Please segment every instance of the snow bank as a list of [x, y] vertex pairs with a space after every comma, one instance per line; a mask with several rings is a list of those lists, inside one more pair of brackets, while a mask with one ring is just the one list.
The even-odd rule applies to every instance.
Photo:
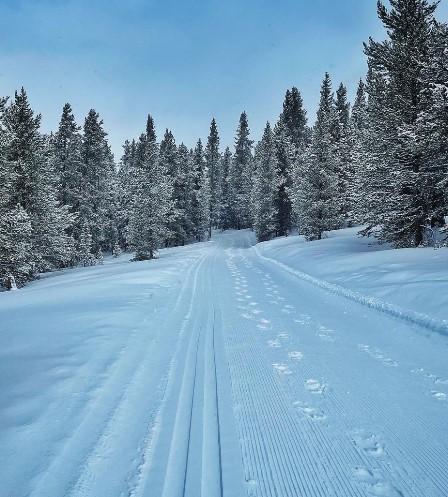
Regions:
[[305, 242], [302, 237], [295, 236], [258, 244], [254, 249], [260, 257], [298, 277], [331, 292], [393, 316], [444, 334], [448, 334], [447, 306], [448, 302], [448, 250], [444, 249], [435, 250], [427, 248], [394, 250], [385, 245], [380, 245], [371, 239], [358, 238], [358, 228], [350, 228], [329, 233], [328, 239], [312, 242]]

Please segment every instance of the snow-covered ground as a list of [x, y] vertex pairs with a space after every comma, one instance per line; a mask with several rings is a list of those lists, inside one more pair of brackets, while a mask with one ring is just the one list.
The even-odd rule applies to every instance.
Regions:
[[[447, 497], [448, 491], [448, 336], [432, 330], [446, 318], [448, 262], [445, 250], [391, 251], [356, 239], [352, 230], [346, 230], [318, 243], [304, 244], [297, 236], [254, 246], [251, 232], [217, 233], [212, 242], [163, 251], [157, 261], [129, 264], [125, 256], [98, 267], [55, 273], [17, 292], [0, 294], [0, 495], [10, 497], [182, 497], [263, 497], [330, 496]], [[433, 320], [418, 325], [407, 318], [413, 312]], [[358, 295], [380, 299], [388, 311], [361, 299]], [[402, 313], [388, 312], [398, 307]]]

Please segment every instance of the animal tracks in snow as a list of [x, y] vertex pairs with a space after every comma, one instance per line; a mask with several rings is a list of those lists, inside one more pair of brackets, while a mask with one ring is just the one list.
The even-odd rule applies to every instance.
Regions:
[[403, 494], [389, 482], [382, 478], [378, 471], [374, 471], [364, 467], [356, 467], [354, 471], [354, 478], [359, 482], [365, 486], [368, 494], [373, 497], [403, 497]]
[[373, 434], [367, 434], [362, 430], [358, 430], [352, 433], [352, 440], [355, 446], [360, 449], [365, 453], [371, 456], [376, 457], [382, 457], [385, 453], [384, 444], [379, 441], [377, 436]]
[[314, 379], [307, 379], [305, 382], [305, 387], [310, 393], [314, 394], [319, 395], [323, 394], [326, 388], [326, 385], [318, 380]]
[[327, 417], [324, 412], [320, 409], [309, 405], [300, 401], [298, 401], [293, 404], [299, 411], [305, 417], [314, 421], [323, 421], [327, 419]]
[[288, 357], [289, 355], [289, 358], [295, 361], [301, 361], [303, 358], [304, 357], [302, 352], [298, 351], [291, 351], [293, 352], [289, 352]]
[[366, 353], [371, 357], [376, 360], [387, 366], [393, 367], [397, 367], [398, 363], [394, 360], [389, 357], [385, 354], [378, 348], [372, 348], [371, 346], [363, 344], [359, 344], [358, 348]]
[[291, 375], [292, 373], [292, 372], [286, 364], [282, 364], [274, 363], [272, 366], [276, 372], [282, 375]]

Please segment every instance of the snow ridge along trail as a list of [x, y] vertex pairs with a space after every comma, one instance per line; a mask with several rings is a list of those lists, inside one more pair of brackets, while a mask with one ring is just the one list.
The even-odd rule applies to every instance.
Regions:
[[448, 337], [413, 319], [396, 319], [397, 315], [308, 280], [252, 250], [253, 234], [244, 231], [216, 234], [212, 242], [163, 251], [159, 260], [141, 264], [117, 263], [52, 276], [13, 295], [0, 295], [0, 311], [7, 328], [0, 332], [0, 495], [11, 497], [372, 497], [444, 497], [448, 496]]

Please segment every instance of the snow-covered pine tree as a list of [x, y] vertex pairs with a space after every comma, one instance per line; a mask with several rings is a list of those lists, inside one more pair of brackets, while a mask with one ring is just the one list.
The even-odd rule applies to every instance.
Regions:
[[135, 170], [136, 148], [136, 144], [135, 140], [130, 141], [126, 140], [123, 146], [123, 154], [119, 164], [117, 176], [118, 189], [117, 194], [117, 200], [119, 207], [116, 218], [117, 219], [118, 241], [119, 246], [124, 250], [128, 250], [127, 239], [127, 232], [132, 211], [136, 168]]
[[206, 239], [209, 233], [210, 227], [211, 190], [210, 183], [210, 175], [207, 169], [205, 161], [204, 150], [201, 139], [199, 139], [194, 150], [191, 154], [192, 160], [192, 166], [194, 174], [194, 181], [193, 183], [194, 193], [191, 216], [195, 234], [195, 239], [199, 241]]
[[[5, 111], [3, 121], [7, 137], [6, 160], [12, 174], [9, 198], [10, 207], [20, 221], [25, 233], [26, 245], [30, 245], [28, 239], [31, 234], [31, 248], [28, 254], [28, 265], [31, 270], [26, 279], [32, 278], [35, 273], [50, 270], [68, 265], [73, 255], [73, 240], [68, 233], [68, 229], [73, 221], [73, 217], [68, 211], [67, 207], [58, 205], [56, 187], [57, 181], [56, 174], [51, 165], [45, 139], [39, 132], [41, 116], [35, 116], [29, 104], [25, 90], [22, 88], [20, 92], [16, 92], [14, 100]], [[28, 219], [31, 227], [29, 231]]]
[[339, 226], [340, 218], [338, 210], [338, 184], [333, 155], [333, 130], [335, 110], [330, 76], [327, 72], [322, 84], [320, 102], [315, 125], [312, 132], [312, 138], [310, 146], [303, 155], [295, 171], [295, 183], [292, 194], [294, 207], [298, 220], [299, 231], [309, 240], [321, 239], [324, 233]]
[[183, 237], [182, 228], [182, 214], [178, 208], [178, 190], [179, 184], [178, 179], [179, 169], [178, 152], [175, 140], [172, 132], [166, 129], [164, 136], [160, 144], [160, 153], [159, 157], [160, 163], [171, 189], [171, 198], [170, 209], [167, 215], [166, 221], [167, 231], [167, 236], [165, 242], [165, 246], [175, 246], [182, 242]]
[[32, 234], [31, 223], [28, 215], [20, 205], [14, 205], [12, 198], [12, 189], [16, 179], [12, 165], [7, 159], [8, 147], [7, 133], [3, 125], [3, 117], [7, 101], [7, 98], [0, 98], [0, 285], [8, 290], [13, 289], [18, 284], [23, 284], [32, 277], [34, 270], [30, 257], [32, 249]]
[[211, 236], [211, 231], [212, 227], [216, 227], [218, 222], [219, 205], [221, 196], [220, 191], [220, 160], [221, 156], [219, 150], [219, 135], [215, 119], [213, 118], [211, 122], [209, 134], [205, 150], [205, 163], [208, 170], [211, 196], [210, 194], [210, 223], [209, 236]]
[[352, 154], [353, 150], [353, 139], [350, 118], [350, 104], [347, 97], [347, 88], [341, 83], [336, 93], [333, 131], [333, 156], [338, 184], [338, 208], [341, 225], [350, 225], [353, 220], [350, 192], [350, 186], [354, 179], [353, 162]]
[[255, 151], [255, 157], [256, 169], [254, 185], [254, 228], [258, 241], [266, 241], [273, 238], [277, 232], [277, 227], [276, 223], [278, 216], [276, 198], [278, 190], [277, 184], [278, 180], [276, 158], [276, 147], [274, 134], [268, 121], [265, 128], [262, 139], [257, 145]]
[[433, 244], [436, 240], [434, 231], [445, 226], [445, 217], [448, 212], [448, 25], [436, 23], [430, 41], [430, 58], [424, 69], [422, 76], [424, 84], [427, 89], [423, 97], [424, 103], [424, 111], [420, 112], [417, 122], [418, 143], [422, 152], [422, 162], [424, 166], [419, 178], [423, 179], [421, 186], [427, 203], [428, 217], [426, 223], [426, 239], [424, 243]]
[[276, 148], [277, 178], [276, 211], [277, 211], [276, 228], [276, 236], [286, 236], [291, 228], [293, 223], [292, 216], [292, 205], [290, 195], [292, 184], [293, 167], [299, 153], [303, 152], [308, 137], [306, 112], [303, 106], [303, 101], [300, 93], [295, 86], [291, 90], [287, 89], [283, 105], [283, 109], [278, 122], [274, 129]]
[[92, 239], [92, 252], [100, 261], [103, 250], [112, 250], [115, 240], [112, 239], [111, 232], [112, 216], [110, 203], [113, 196], [115, 169], [112, 155], [106, 138], [107, 134], [104, 130], [102, 121], [96, 111], [91, 109], [86, 117], [83, 130], [82, 159], [82, 197], [79, 212], [80, 224], [89, 226]]
[[235, 139], [235, 150], [229, 174], [229, 212], [232, 223], [232, 227], [236, 229], [250, 228], [252, 215], [250, 211], [253, 183], [252, 172], [253, 174], [253, 160], [252, 151], [253, 141], [249, 138], [250, 134], [246, 112], [243, 112], [240, 117]]
[[230, 206], [230, 172], [232, 165], [232, 154], [229, 147], [227, 147], [222, 157], [220, 169], [221, 171], [221, 177], [220, 179], [221, 183], [220, 188], [221, 196], [219, 208], [219, 214], [218, 227], [222, 230], [229, 229], [232, 225]]
[[367, 120], [367, 95], [364, 81], [360, 80], [357, 90], [355, 101], [353, 105], [350, 121], [350, 131], [352, 139], [351, 162], [352, 160], [353, 175], [351, 181], [349, 181], [349, 196], [351, 208], [351, 217], [355, 223], [362, 222], [362, 216], [360, 211], [363, 201], [364, 194], [363, 191], [363, 179], [365, 175], [365, 160], [367, 153], [364, 147], [366, 144], [365, 135], [368, 131], [366, 124]]
[[127, 242], [130, 248], [136, 251], [135, 260], [147, 260], [155, 257], [158, 249], [164, 244], [167, 237], [166, 219], [171, 207], [172, 188], [171, 183], [159, 158], [159, 148], [157, 144], [153, 120], [148, 116], [146, 131], [141, 137], [136, 147], [132, 170], [132, 187], [133, 191], [129, 225], [127, 232]]
[[[80, 132], [80, 128], [76, 123], [71, 106], [68, 103], [64, 105], [61, 118], [58, 129], [51, 141], [51, 159], [52, 165], [57, 175], [58, 183], [58, 188], [57, 193], [60, 204], [67, 207], [74, 216], [74, 221], [70, 231], [75, 241], [75, 246], [79, 243], [81, 228], [79, 220], [79, 212], [82, 199], [82, 138]], [[72, 262], [76, 263], [76, 256], [74, 252]]]
[[178, 172], [175, 183], [177, 209], [179, 213], [179, 236], [178, 245], [183, 245], [195, 238], [194, 214], [195, 192], [195, 183], [196, 181], [193, 161], [189, 150], [182, 142], [178, 149]]
[[[365, 221], [369, 226], [365, 234], [376, 233], [380, 240], [390, 242], [397, 247], [418, 246], [423, 242], [426, 222], [433, 212], [433, 207], [428, 200], [428, 189], [432, 184], [430, 166], [424, 159], [418, 137], [418, 120], [421, 113], [427, 112], [425, 96], [428, 89], [428, 83], [423, 76], [424, 69], [430, 59], [431, 38], [434, 27], [434, 13], [438, 4], [425, 0], [391, 0], [389, 11], [382, 2], [378, 2], [378, 15], [387, 31], [388, 39], [383, 42], [375, 42], [371, 38], [365, 47], [371, 77], [366, 89], [376, 105], [369, 105], [369, 124], [373, 121], [379, 132], [375, 137], [376, 143], [370, 153], [375, 168], [370, 171], [375, 176], [367, 192], [369, 209], [365, 209]], [[378, 96], [379, 80], [383, 80], [382, 96]], [[381, 100], [382, 108], [377, 105]]]

